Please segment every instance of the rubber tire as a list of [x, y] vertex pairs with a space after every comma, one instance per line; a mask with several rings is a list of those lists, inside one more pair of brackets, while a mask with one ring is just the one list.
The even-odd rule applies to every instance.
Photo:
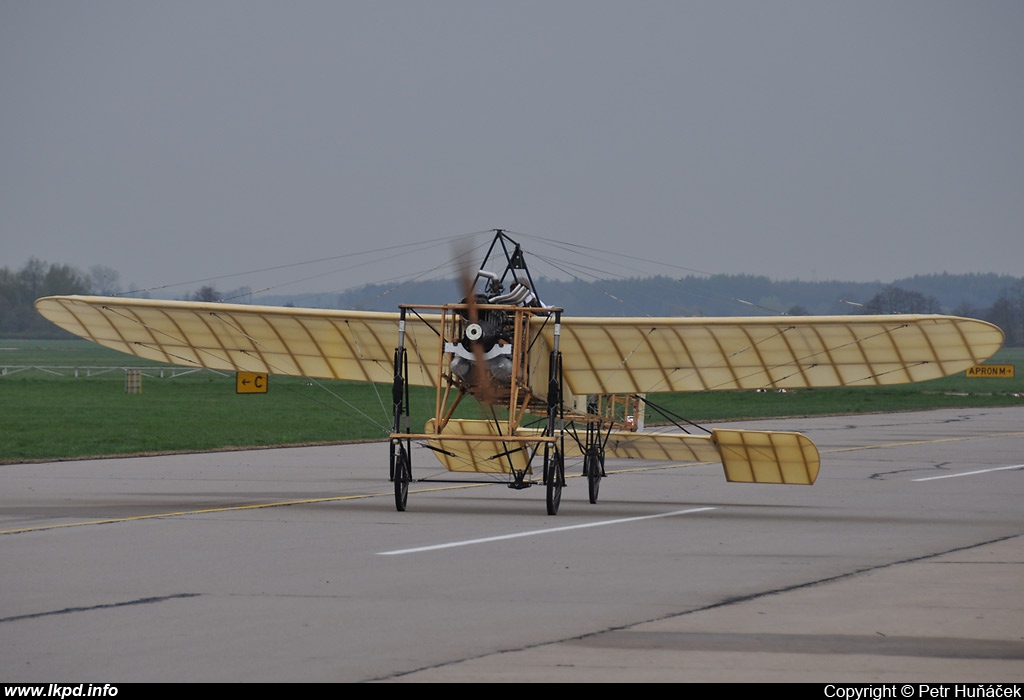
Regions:
[[564, 462], [560, 453], [556, 452], [551, 461], [548, 471], [546, 489], [547, 514], [552, 516], [557, 515], [560, 504], [562, 489], [564, 481]]
[[592, 505], [597, 503], [601, 479], [602, 479], [602, 469], [599, 457], [593, 455], [585, 458], [588, 487], [589, 501]]
[[400, 446], [398, 455], [396, 455], [395, 466], [395, 472], [393, 480], [394, 484], [395, 502], [397, 511], [404, 512], [407, 504], [409, 485], [411, 481], [411, 466], [409, 458], [404, 446]]

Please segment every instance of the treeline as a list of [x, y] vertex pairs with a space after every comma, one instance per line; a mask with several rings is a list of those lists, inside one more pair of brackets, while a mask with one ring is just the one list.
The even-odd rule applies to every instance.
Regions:
[[6, 267], [0, 269], [0, 333], [3, 337], [40, 338], [64, 337], [64, 333], [36, 313], [33, 305], [35, 300], [41, 297], [57, 294], [90, 294], [95, 287], [89, 276], [68, 265], [48, 264], [33, 258], [21, 270], [13, 271]]
[[859, 313], [869, 314], [910, 313], [944, 313], [986, 320], [1002, 328], [1006, 337], [1005, 346], [1024, 346], [1024, 280], [1019, 280], [1014, 284], [1003, 290], [993, 304], [987, 307], [979, 307], [967, 302], [962, 302], [951, 309], [943, 308], [936, 297], [890, 285], [879, 292], [859, 309]]
[[[946, 273], [905, 278], [889, 283], [777, 281], [754, 275], [689, 276], [682, 278], [657, 277], [588, 281], [535, 280], [538, 293], [545, 303], [560, 306], [571, 316], [702, 316], [929, 313], [944, 313], [983, 319], [1002, 327], [1009, 346], [1024, 346], [1024, 278], [991, 274], [954, 275]], [[0, 269], [0, 337], [41, 338], [69, 337], [34, 311], [33, 302], [39, 297], [56, 294], [120, 294], [117, 271], [97, 265], [86, 274], [68, 265], [48, 264], [33, 258], [21, 270]], [[433, 280], [398, 285], [367, 285], [340, 293], [253, 297], [248, 288], [221, 293], [210, 285], [177, 298], [194, 300], [372, 310], [396, 310], [399, 303], [438, 304], [452, 301], [458, 292], [454, 280]]]
[[[829, 315], [913, 313], [944, 313], [988, 320], [1004, 329], [1008, 345], [1024, 345], [1024, 278], [992, 274], [942, 274], [907, 277], [890, 283], [829, 281], [776, 281], [764, 276], [744, 275], [687, 276], [683, 278], [655, 277], [589, 281], [535, 280], [538, 294], [545, 303], [562, 307], [570, 316], [694, 316]], [[439, 304], [451, 301], [458, 292], [454, 280], [433, 280], [400, 285], [367, 285], [337, 294], [324, 294], [262, 297], [257, 303], [380, 311], [396, 309], [399, 303]]]

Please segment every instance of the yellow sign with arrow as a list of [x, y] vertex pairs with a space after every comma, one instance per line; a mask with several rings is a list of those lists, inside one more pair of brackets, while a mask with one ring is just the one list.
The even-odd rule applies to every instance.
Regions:
[[268, 393], [268, 375], [265, 373], [241, 372], [236, 372], [236, 394]]

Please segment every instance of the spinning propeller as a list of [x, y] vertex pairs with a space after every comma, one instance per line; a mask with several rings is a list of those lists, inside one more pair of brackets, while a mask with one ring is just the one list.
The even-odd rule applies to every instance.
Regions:
[[462, 313], [464, 321], [463, 337], [460, 344], [473, 354], [471, 378], [463, 377], [470, 386], [469, 392], [485, 403], [491, 403], [497, 399], [492, 382], [492, 376], [487, 366], [487, 359], [485, 355], [489, 345], [493, 345], [501, 328], [495, 328], [487, 311], [481, 312], [479, 305], [488, 303], [488, 297], [476, 292], [477, 281], [482, 277], [490, 280], [489, 286], [497, 283], [497, 277], [484, 271], [475, 271], [470, 263], [471, 258], [467, 240], [463, 239], [463, 245], [456, 248], [454, 257], [458, 264], [459, 282], [462, 295], [462, 302], [467, 307]]

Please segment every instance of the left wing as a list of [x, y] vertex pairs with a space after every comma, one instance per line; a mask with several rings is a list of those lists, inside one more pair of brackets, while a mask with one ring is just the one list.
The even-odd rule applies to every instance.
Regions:
[[[572, 394], [617, 394], [748, 389], [883, 385], [922, 381], [955, 374], [987, 359], [1001, 347], [1004, 337], [999, 327], [974, 319], [936, 315], [882, 315], [874, 316], [810, 316], [686, 318], [562, 318], [559, 341], [565, 382]], [[549, 324], [541, 330], [549, 347], [554, 341], [554, 328]]]
[[[138, 357], [173, 364], [230, 371], [266, 372], [270, 374], [389, 383], [394, 379], [393, 358], [399, 330], [399, 313], [347, 311], [109, 297], [63, 296], [38, 299], [35, 305], [39, 313], [62, 328], [101, 345]], [[410, 385], [434, 386], [441, 346], [437, 333], [429, 326], [434, 317], [414, 316], [406, 324], [406, 347], [408, 351]]]

